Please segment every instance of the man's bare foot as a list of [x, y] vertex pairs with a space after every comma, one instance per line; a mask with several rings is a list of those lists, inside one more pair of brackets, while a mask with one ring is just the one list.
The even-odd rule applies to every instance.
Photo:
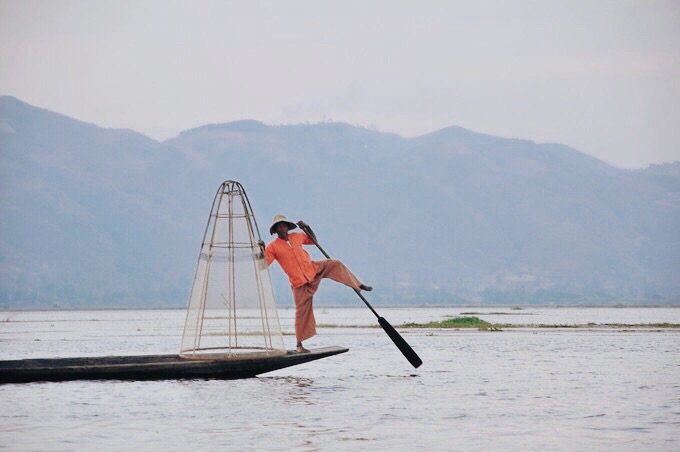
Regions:
[[360, 289], [361, 289], [365, 291], [369, 291], [369, 292], [373, 290], [373, 287], [362, 284], [360, 285]]
[[303, 347], [301, 343], [298, 343], [296, 347], [296, 351], [299, 353], [308, 353], [309, 351], [309, 350]]

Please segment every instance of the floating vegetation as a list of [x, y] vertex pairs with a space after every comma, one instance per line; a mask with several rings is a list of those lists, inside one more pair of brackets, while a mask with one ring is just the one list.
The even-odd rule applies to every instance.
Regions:
[[604, 323], [600, 324], [591, 322], [586, 324], [539, 324], [517, 325], [504, 325], [507, 327], [521, 328], [566, 329], [566, 328], [573, 329], [612, 328], [610, 329], [627, 328], [633, 328], [637, 329], [648, 328], [653, 328], [676, 329], [680, 328], [680, 324], [669, 323], [665, 322], [661, 323], [642, 323], [636, 324], [614, 323]]
[[528, 313], [523, 313], [503, 312], [461, 312], [460, 316], [461, 315], [470, 315], [474, 316], [479, 315], [534, 315], [536, 314]]
[[381, 327], [377, 324], [365, 325], [348, 325], [336, 324], [320, 323], [315, 326], [318, 328], [377, 328]]
[[680, 324], [671, 323], [665, 322], [660, 323], [633, 324], [612, 323], [598, 324], [590, 323], [584, 326], [578, 325], [580, 327], [599, 327], [622, 328], [671, 328], [673, 329], [680, 328]]
[[443, 321], [434, 321], [426, 323], [406, 323], [398, 326], [401, 328], [436, 328], [444, 329], [449, 328], [476, 328], [481, 331], [503, 331], [503, 329], [588, 329], [601, 328], [618, 329], [622, 328], [643, 329], [653, 328], [674, 329], [680, 329], [680, 324], [668, 323], [627, 324], [619, 323], [609, 323], [599, 324], [595, 323], [579, 324], [509, 324], [491, 323], [474, 316], [460, 316], [449, 318]]
[[500, 325], [493, 324], [474, 316], [464, 316], [460, 317], [455, 317], [447, 319], [443, 321], [432, 321], [424, 324], [414, 323], [406, 323], [398, 326], [402, 328], [475, 328], [486, 331], [501, 331]]
[[[466, 315], [468, 316], [457, 316], [448, 318], [442, 321], [432, 321], [425, 323], [410, 322], [398, 325], [395, 327], [405, 329], [470, 329], [475, 328], [481, 331], [502, 331], [505, 329], [598, 329], [626, 329], [621, 331], [631, 331], [654, 328], [657, 332], [666, 329], [680, 329], [680, 324], [670, 323], [648, 323], [644, 324], [604, 323], [600, 324], [591, 322], [584, 324], [519, 324], [493, 323], [480, 319], [479, 317]], [[377, 324], [365, 325], [318, 324], [317, 328], [380, 328]]]
[[0, 321], [0, 322], [4, 323], [9, 322], [11, 322], [11, 318], [13, 317], [15, 313], [9, 313], [9, 315], [5, 318], [1, 320]]

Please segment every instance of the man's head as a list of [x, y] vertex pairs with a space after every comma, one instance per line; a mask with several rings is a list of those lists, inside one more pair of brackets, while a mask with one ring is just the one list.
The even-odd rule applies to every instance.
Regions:
[[274, 217], [270, 230], [270, 234], [276, 233], [279, 237], [283, 238], [287, 237], [289, 231], [298, 228], [296, 224], [288, 220], [284, 215], [279, 214]]

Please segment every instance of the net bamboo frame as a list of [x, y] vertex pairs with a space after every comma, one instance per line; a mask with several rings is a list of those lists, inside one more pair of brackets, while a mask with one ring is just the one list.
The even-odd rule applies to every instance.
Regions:
[[238, 181], [229, 180], [222, 183], [215, 194], [204, 233], [191, 291], [179, 356], [190, 358], [221, 359], [237, 359], [277, 356], [286, 353], [276, 307], [270, 274], [260, 245], [261, 239], [258, 226], [245, 190]]

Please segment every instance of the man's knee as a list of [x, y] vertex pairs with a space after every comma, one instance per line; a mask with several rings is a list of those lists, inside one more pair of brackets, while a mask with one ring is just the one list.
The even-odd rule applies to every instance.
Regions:
[[333, 268], [339, 268], [345, 265], [339, 260], [335, 259], [329, 259], [327, 264]]

